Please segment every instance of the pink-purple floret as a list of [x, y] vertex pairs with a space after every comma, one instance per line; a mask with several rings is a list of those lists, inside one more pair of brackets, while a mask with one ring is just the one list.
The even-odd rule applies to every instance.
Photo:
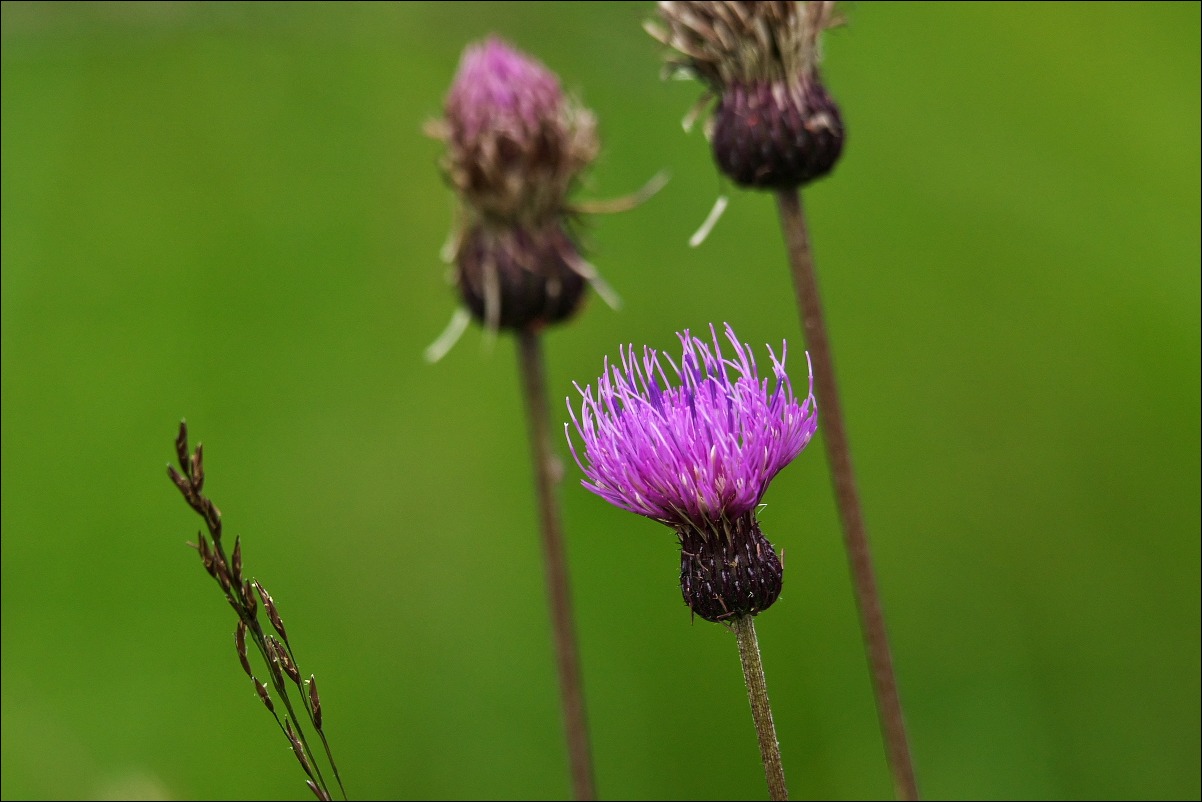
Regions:
[[818, 427], [811, 372], [807, 395], [799, 404], [785, 370], [786, 347], [783, 342], [779, 359], [769, 347], [775, 384], [759, 377], [750, 346], [740, 343], [728, 323], [724, 332], [735, 354], [728, 359], [711, 324], [711, 343], [691, 336], [688, 330], [678, 333], [683, 349], [680, 365], [663, 353], [677, 384], [673, 387], [656, 351], [647, 347], [637, 359], [632, 345], [620, 350], [621, 366], [607, 362], [595, 389], [576, 386], [582, 397], [579, 418], [569, 401], [569, 411], [584, 448], [581, 456], [569, 432], [569, 447], [586, 477], [582, 485], [615, 505], [674, 526], [689, 525], [706, 530], [755, 509], [774, 476], [803, 450]]
[[557, 117], [564, 99], [557, 77], [537, 61], [514, 49], [498, 38], [492, 37], [481, 44], [468, 48], [463, 55], [446, 103], [447, 117], [457, 125], [465, 139], [474, 139], [484, 129], [504, 126], [508, 123], [535, 129], [541, 122]]

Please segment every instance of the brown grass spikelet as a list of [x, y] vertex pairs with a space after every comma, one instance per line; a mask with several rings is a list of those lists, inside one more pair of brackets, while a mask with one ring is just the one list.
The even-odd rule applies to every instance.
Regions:
[[[186, 421], [182, 421], [173, 444], [179, 468], [167, 465], [167, 475], [190, 508], [205, 521], [209, 537], [198, 531], [196, 544], [187, 544], [196, 549], [207, 573], [214, 578], [237, 618], [235, 645], [241, 667], [252, 680], [257, 696], [283, 730], [308, 777], [307, 784], [320, 799], [332, 799], [330, 788], [309, 744], [297, 713], [297, 702], [320, 739], [327, 762], [343, 798], [346, 793], [322, 726], [320, 707], [313, 702], [315, 690], [306, 689], [275, 602], [257, 581], [244, 577], [244, 552], [241, 537], [236, 537], [231, 554], [227, 555], [222, 539], [222, 515], [214, 502], [204, 494], [205, 472], [202, 446], [198, 444], [194, 452], [189, 453]], [[256, 677], [250, 662], [248, 641], [257, 648], [270, 673], [270, 686]], [[265, 633], [257, 615], [261, 598], [269, 619], [283, 641]], [[296, 685], [301, 698], [295, 703], [289, 693], [287, 679]], [[276, 702], [283, 706], [283, 724], [277, 712]]]

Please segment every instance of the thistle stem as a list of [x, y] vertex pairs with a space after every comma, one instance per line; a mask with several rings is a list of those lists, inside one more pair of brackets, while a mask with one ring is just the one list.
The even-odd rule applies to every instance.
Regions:
[[778, 208], [792, 270], [799, 309], [810, 355], [813, 361], [815, 391], [821, 418], [821, 427], [831, 473], [869, 665], [879, 719], [897, 797], [903, 800], [915, 800], [919, 797], [890, 650], [840, 404], [831, 349], [824, 319], [804, 212], [799, 191], [794, 189], [777, 192]]
[[549, 411], [546, 399], [546, 385], [540, 337], [536, 332], [524, 328], [517, 335], [519, 359], [539, 504], [546, 579], [574, 797], [578, 800], [594, 800], [596, 796], [583, 697], [583, 684], [574, 630], [568, 574], [560, 514], [555, 494], [557, 458], [552, 449]]
[[772, 716], [754, 624], [753, 615], [735, 617], [732, 624], [737, 640], [740, 659], [746, 684], [771, 801], [778, 802], [789, 798], [781, 760], [781, 756]]

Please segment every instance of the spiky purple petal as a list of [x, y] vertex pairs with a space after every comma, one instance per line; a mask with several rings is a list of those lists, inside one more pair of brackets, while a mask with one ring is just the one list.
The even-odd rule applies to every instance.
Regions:
[[707, 532], [725, 528], [731, 521], [753, 510], [776, 474], [802, 451], [817, 429], [817, 413], [811, 387], [799, 404], [785, 369], [785, 344], [779, 357], [769, 348], [774, 383], [759, 376], [751, 347], [740, 343], [729, 324], [724, 332], [734, 354], [727, 358], [712, 324], [708, 343], [686, 330], [677, 334], [683, 347], [679, 364], [648, 347], [639, 358], [631, 345], [620, 349], [620, 366], [607, 361], [595, 387], [577, 388], [582, 398], [579, 415], [569, 406], [572, 422], [584, 446], [581, 453], [569, 434], [571, 451], [586, 477], [582, 484], [589, 490], [620, 507], [676, 527], [689, 526]]

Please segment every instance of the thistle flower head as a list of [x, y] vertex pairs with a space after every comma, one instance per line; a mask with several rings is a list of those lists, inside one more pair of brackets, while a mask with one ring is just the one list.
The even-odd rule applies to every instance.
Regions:
[[[618, 506], [675, 527], [685, 526], [720, 534], [725, 523], [753, 510], [778, 472], [802, 451], [815, 432], [817, 421], [812, 394], [799, 403], [785, 370], [784, 345], [779, 358], [769, 349], [775, 386], [760, 378], [750, 347], [740, 343], [729, 324], [724, 332], [734, 354], [728, 359], [712, 326], [710, 342], [683, 331], [678, 334], [683, 349], [680, 364], [648, 347], [639, 358], [631, 346], [620, 350], [620, 365], [607, 364], [595, 387], [580, 390], [583, 400], [578, 418], [573, 410], [572, 419], [584, 447], [583, 460], [569, 437], [573, 452], [585, 475], [584, 487]], [[669, 364], [675, 385], [663, 366]]]
[[841, 152], [844, 134], [838, 108], [822, 85], [819, 74], [821, 32], [839, 23], [832, 2], [796, 2], [792, 0], [734, 1], [699, 0], [691, 2], [659, 2], [658, 9], [663, 25], [650, 23], [645, 27], [652, 36], [675, 51], [667, 58], [671, 70], [698, 77], [719, 100], [709, 129], [714, 158], [722, 171], [741, 186], [775, 189], [798, 187], [830, 172]]
[[537, 61], [495, 37], [466, 48], [445, 103], [445, 119], [431, 129], [449, 147], [443, 165], [450, 182], [461, 195], [471, 215], [489, 218], [508, 224], [540, 224], [565, 211], [567, 195], [584, 168], [595, 158], [599, 149], [594, 115], [563, 92], [555, 75]]
[[647, 347], [639, 357], [631, 346], [620, 350], [620, 365], [607, 364], [595, 387], [578, 388], [582, 398], [579, 415], [568, 406], [584, 452], [578, 451], [569, 431], [569, 447], [585, 475], [584, 487], [617, 506], [661, 522], [675, 529], [682, 543], [682, 591], [689, 606], [708, 621], [758, 613], [771, 604], [780, 592], [781, 565], [761, 531], [753, 513], [772, 479], [805, 448], [816, 430], [817, 419], [812, 390], [799, 402], [785, 371], [785, 345], [778, 356], [769, 348], [774, 383], [760, 378], [750, 346], [741, 344], [728, 324], [724, 333], [734, 355], [728, 358], [712, 325], [708, 342], [680, 331], [682, 351], [679, 363]]
[[589, 283], [606, 295], [607, 289], [592, 266], [581, 255], [573, 229], [574, 217], [567, 198], [584, 169], [599, 151], [594, 115], [562, 91], [558, 78], [539, 62], [494, 37], [466, 48], [445, 102], [443, 118], [430, 124], [426, 130], [447, 145], [441, 167], [459, 200], [457, 217], [443, 257], [455, 266], [454, 279], [467, 312], [456, 316], [446, 334], [427, 351], [428, 358], [437, 359], [461, 333], [469, 315], [493, 331], [503, 328], [517, 330], [539, 327], [565, 320], [578, 311]]

